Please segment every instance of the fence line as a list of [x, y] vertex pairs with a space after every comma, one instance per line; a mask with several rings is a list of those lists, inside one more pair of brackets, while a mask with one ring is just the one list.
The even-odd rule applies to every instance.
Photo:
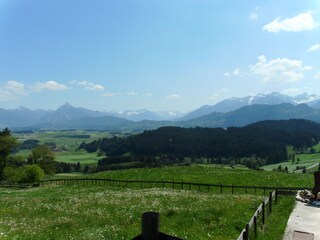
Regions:
[[256, 210], [252, 217], [241, 232], [237, 240], [248, 240], [250, 235], [250, 229], [257, 237], [258, 229], [258, 224], [259, 220], [263, 225], [267, 216], [271, 214], [274, 198], [274, 203], [277, 203], [278, 195], [286, 195], [295, 194], [297, 190], [306, 189], [311, 189], [307, 187], [283, 187], [261, 186], [254, 186], [230, 185], [216, 184], [198, 183], [179, 181], [171, 181], [131, 180], [122, 180], [98, 178], [72, 178], [70, 179], [56, 179], [46, 180], [31, 184], [0, 184], [0, 187], [11, 188], [22, 188], [43, 186], [50, 185], [76, 184], [85, 185], [91, 184], [94, 185], [123, 186], [127, 187], [131, 184], [135, 184], [141, 188], [148, 186], [153, 188], [152, 184], [166, 188], [192, 190], [205, 190], [209, 192], [212, 188], [216, 188], [221, 193], [225, 193], [224, 189], [229, 189], [229, 193], [234, 194], [235, 189], [243, 189], [247, 194], [249, 189], [253, 190], [256, 194], [256, 190], [263, 190], [264, 196], [269, 189], [273, 191], [269, 192], [269, 196], [265, 198]]
[[269, 191], [277, 190], [279, 195], [291, 195], [296, 194], [296, 190], [307, 189], [312, 189], [309, 187], [285, 187], [263, 186], [252, 186], [240, 185], [216, 184], [200, 183], [179, 181], [171, 180], [173, 181], [157, 180], [124, 180], [116, 179], [94, 178], [72, 178], [70, 179], [58, 179], [44, 180], [37, 183], [42, 186], [55, 184], [59, 185], [68, 184], [78, 184], [89, 185], [87, 184], [97, 185], [101, 184], [111, 186], [124, 186], [135, 185], [140, 188], [153, 187], [157, 187], [177, 189], [188, 190], [192, 190], [196, 189], [200, 191], [202, 190], [208, 192], [215, 187], [220, 193], [225, 193], [226, 189], [233, 194], [236, 189], [243, 189], [246, 194], [250, 190], [255, 193], [259, 190], [263, 191], [264, 196]]
[[32, 187], [36, 187], [40, 186], [40, 183], [22, 183], [18, 184], [14, 183], [15, 184], [10, 183], [6, 183], [4, 184], [0, 184], [0, 188], [18, 189], [23, 189]]
[[[269, 197], [266, 197], [259, 206], [256, 211], [253, 215], [252, 217], [241, 232], [237, 240], [249, 240], [250, 236], [250, 231], [253, 226], [253, 232], [255, 236], [256, 237], [257, 237], [258, 231], [258, 221], [261, 217], [261, 223], [264, 224], [266, 216], [271, 214], [272, 212], [273, 200], [274, 198], [274, 203], [277, 203], [278, 195], [278, 191], [276, 190], [274, 191], [269, 193]], [[266, 210], [266, 206], [268, 206], [268, 211]]]

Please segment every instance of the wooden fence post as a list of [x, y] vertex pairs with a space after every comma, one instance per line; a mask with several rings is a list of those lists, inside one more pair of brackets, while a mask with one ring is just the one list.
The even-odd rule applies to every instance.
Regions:
[[220, 193], [224, 192], [223, 191], [223, 186], [224, 185], [220, 184]]
[[257, 236], [257, 216], [254, 216], [254, 232], [256, 238]]
[[234, 194], [234, 185], [232, 183], [232, 194]]
[[262, 204], [262, 224], [266, 223], [265, 222], [265, 201], [263, 201]]
[[142, 218], [142, 240], [159, 240], [159, 213], [153, 212], [145, 212], [147, 213], [143, 213]]
[[270, 192], [269, 195], [269, 215], [272, 211], [272, 192]]
[[245, 227], [244, 238], [245, 240], [249, 240], [249, 224], [247, 223]]
[[275, 203], [277, 203], [278, 199], [278, 189], [276, 189], [275, 192]]

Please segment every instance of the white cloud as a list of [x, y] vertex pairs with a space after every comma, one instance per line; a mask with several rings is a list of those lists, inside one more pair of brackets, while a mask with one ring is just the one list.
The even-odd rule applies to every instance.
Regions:
[[86, 89], [96, 91], [103, 91], [105, 88], [101, 85], [97, 84], [94, 84], [87, 86]]
[[138, 95], [138, 93], [133, 91], [131, 91], [126, 93], [129, 95]]
[[308, 53], [309, 52], [315, 51], [320, 49], [320, 44], [318, 44], [320, 43], [316, 44], [307, 49]]
[[16, 81], [7, 81], [3, 86], [3, 87], [5, 90], [10, 92], [14, 94], [21, 95], [26, 95], [25, 91], [25, 87], [24, 84]]
[[238, 68], [234, 69], [232, 73], [234, 76], [238, 76], [240, 74], [240, 70], [241, 69]]
[[221, 88], [223, 89], [217, 90], [214, 92], [213, 93], [210, 98], [210, 99], [215, 100], [219, 99], [222, 95], [224, 95], [230, 91], [226, 88]]
[[281, 83], [285, 83], [298, 81], [304, 79], [304, 72], [312, 69], [312, 66], [304, 66], [302, 61], [297, 60], [293, 60], [285, 58], [278, 58], [268, 61], [266, 57], [263, 55], [258, 57], [258, 62], [254, 65], [250, 67], [250, 73], [257, 76], [261, 77], [262, 82], [267, 83], [276, 82]]
[[232, 72], [228, 72], [222, 73], [224, 74], [222, 75], [227, 77], [232, 75], [235, 76], [239, 76], [241, 77], [245, 75], [245, 73], [242, 73], [240, 69], [241, 68], [235, 68]]
[[172, 94], [165, 97], [168, 99], [177, 99], [181, 98], [180, 95], [176, 94]]
[[109, 97], [113, 97], [117, 94], [113, 93], [105, 93], [103, 94], [102, 95], [102, 96]]
[[151, 97], [152, 95], [152, 93], [148, 92], [144, 94], [146, 95], [144, 96]]
[[101, 85], [99, 84], [94, 84], [94, 83], [83, 80], [81, 81], [73, 80], [69, 82], [72, 84], [77, 84], [77, 85], [85, 87], [85, 89], [95, 91], [102, 91], [106, 89]]
[[320, 80], [320, 72], [316, 74], [315, 79]]
[[253, 12], [252, 11], [249, 15], [249, 18], [252, 20], [256, 20], [258, 17], [257, 13]]
[[266, 24], [263, 28], [263, 30], [270, 32], [274, 32], [275, 33], [280, 31], [295, 32], [310, 30], [317, 28], [319, 24], [314, 18], [312, 14], [312, 12], [305, 12], [307, 13], [302, 13], [297, 15], [297, 16], [291, 18], [287, 18], [283, 20], [279, 17], [274, 20], [268, 24]]
[[17, 96], [27, 95], [25, 91], [25, 87], [24, 84], [13, 80], [9, 81], [5, 82], [7, 83], [1, 84], [0, 85], [0, 100], [12, 100], [16, 99]]
[[223, 76], [230, 76], [230, 73], [229, 72], [225, 72], [224, 74], [223, 72]]
[[218, 93], [213, 93], [210, 98], [210, 99], [215, 100], [219, 99], [220, 98], [220, 94]]
[[48, 81], [46, 82], [38, 82], [36, 83], [31, 87], [32, 91], [39, 92], [41, 92], [45, 90], [59, 91], [68, 89], [66, 85], [58, 83], [54, 81]]
[[285, 89], [280, 92], [285, 95], [294, 96], [298, 95], [301, 91], [301, 89], [293, 88], [288, 88], [290, 89]]

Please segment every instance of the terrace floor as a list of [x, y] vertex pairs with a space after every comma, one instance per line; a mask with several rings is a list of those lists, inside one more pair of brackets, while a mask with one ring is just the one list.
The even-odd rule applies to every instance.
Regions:
[[315, 206], [304, 203], [297, 201], [294, 209], [289, 218], [285, 232], [283, 240], [320, 240], [320, 207]]

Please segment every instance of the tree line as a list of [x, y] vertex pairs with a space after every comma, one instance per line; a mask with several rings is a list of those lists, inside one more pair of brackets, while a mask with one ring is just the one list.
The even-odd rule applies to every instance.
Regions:
[[83, 142], [79, 147], [85, 149], [89, 152], [101, 151], [107, 156], [99, 161], [98, 168], [103, 169], [107, 169], [126, 166], [131, 167], [170, 164], [180, 164], [205, 158], [207, 163], [214, 163], [235, 164], [240, 163], [246, 165], [250, 168], [257, 168], [262, 165], [282, 162], [288, 159], [287, 146], [293, 146], [296, 150], [309, 148], [320, 141], [320, 129], [319, 124], [305, 120], [287, 120], [285, 121], [265, 121], [243, 127], [231, 127], [226, 129], [220, 128], [199, 128], [162, 127], [156, 130], [144, 131], [143, 133], [124, 138], [115, 137], [111, 138], [104, 138], [87, 143]]
[[[62, 173], [77, 172], [81, 171], [81, 166], [79, 162], [75, 163], [70, 163], [56, 162], [54, 159], [54, 154], [52, 151], [53, 146], [49, 144], [40, 145], [38, 140], [27, 140], [18, 146], [16, 138], [13, 137], [10, 130], [6, 128], [0, 132], [0, 181], [15, 182], [35, 182], [43, 179], [46, 174], [51, 175], [55, 173]], [[25, 159], [18, 155], [17, 155], [11, 153], [16, 153], [18, 148], [21, 149], [31, 149], [31, 154]], [[88, 166], [83, 170], [88, 172], [90, 170]]]

